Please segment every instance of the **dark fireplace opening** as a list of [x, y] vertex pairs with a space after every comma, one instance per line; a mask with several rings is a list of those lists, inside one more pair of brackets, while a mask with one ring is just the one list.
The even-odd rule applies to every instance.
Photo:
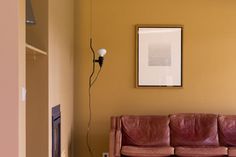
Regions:
[[52, 108], [52, 157], [61, 157], [61, 118], [60, 105], [58, 105]]

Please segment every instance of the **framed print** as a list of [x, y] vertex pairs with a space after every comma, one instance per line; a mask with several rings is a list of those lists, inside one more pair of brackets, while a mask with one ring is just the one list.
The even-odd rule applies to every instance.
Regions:
[[154, 26], [146, 25], [136, 25], [136, 35], [137, 41], [136, 45], [137, 61], [137, 86], [140, 87], [182, 87], [182, 45], [183, 27], [179, 25], [163, 26], [158, 25]]

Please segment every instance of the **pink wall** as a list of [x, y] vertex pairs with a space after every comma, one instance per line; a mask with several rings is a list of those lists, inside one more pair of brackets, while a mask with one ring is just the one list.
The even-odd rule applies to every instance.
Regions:
[[18, 155], [18, 95], [18, 37], [18, 0], [0, 0], [0, 18], [1, 22], [0, 31], [0, 140], [0, 148], [1, 156], [12, 157], [17, 157]]

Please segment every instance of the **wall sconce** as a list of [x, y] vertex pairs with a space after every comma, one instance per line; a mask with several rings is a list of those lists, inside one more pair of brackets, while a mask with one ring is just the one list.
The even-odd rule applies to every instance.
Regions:
[[103, 64], [104, 56], [105, 56], [107, 51], [105, 50], [107, 49], [102, 48], [98, 50], [97, 53], [99, 54], [99, 58], [96, 60], [94, 61], [98, 63], [99, 63], [99, 64], [101, 68]]
[[[93, 1], [94, 0], [90, 0], [90, 49], [92, 53], [92, 71], [89, 78], [89, 90], [88, 88], [89, 94], [89, 101], [88, 105], [89, 111], [89, 118], [87, 128], [86, 138], [86, 142], [90, 157], [94, 157], [93, 151], [92, 147], [90, 143], [90, 133], [92, 118], [92, 104], [91, 99], [92, 101], [92, 96], [91, 91], [92, 87], [96, 81], [101, 71], [103, 65], [104, 57], [105, 56], [107, 52], [106, 49], [102, 48], [97, 51], [97, 52], [99, 56], [96, 60], [95, 52], [93, 48], [93, 3], [92, 5]], [[95, 74], [96, 63], [100, 64], [99, 65], [99, 71]]]
[[[105, 56], [107, 52], [106, 49], [102, 48], [97, 51], [98, 55], [99, 53], [99, 58], [97, 59], [95, 59], [95, 52], [93, 48], [92, 41], [93, 43], [92, 38], [90, 38], [90, 48], [93, 54], [93, 64], [95, 65], [95, 63], [99, 63], [100, 68], [101, 68], [103, 64], [104, 56]], [[93, 68], [93, 72], [95, 70], [95, 66], [94, 65]]]
[[[104, 55], [105, 56], [107, 52], [106, 49], [102, 48], [97, 51], [97, 52], [99, 55], [98, 59], [96, 59], [95, 54], [95, 52], [93, 48], [93, 41], [91, 36], [90, 41], [90, 48], [93, 56], [93, 60], [92, 61], [93, 65], [92, 72], [89, 78], [89, 109], [89, 118], [86, 137], [87, 146], [90, 156], [93, 157], [93, 152], [92, 148], [90, 144], [90, 131], [92, 118], [92, 114], [91, 101], [92, 100], [91, 89], [93, 85], [97, 79], [99, 75], [102, 68], [103, 63], [104, 59]], [[96, 73], [96, 77], [95, 74], [95, 68], [96, 68], [95, 64], [98, 63], [100, 68], [99, 67], [99, 71]]]

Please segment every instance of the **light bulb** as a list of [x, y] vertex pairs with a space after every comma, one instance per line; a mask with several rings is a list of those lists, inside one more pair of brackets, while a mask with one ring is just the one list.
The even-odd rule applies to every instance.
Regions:
[[98, 53], [100, 57], [104, 57], [107, 52], [106, 49], [102, 48], [98, 50], [97, 53]]

